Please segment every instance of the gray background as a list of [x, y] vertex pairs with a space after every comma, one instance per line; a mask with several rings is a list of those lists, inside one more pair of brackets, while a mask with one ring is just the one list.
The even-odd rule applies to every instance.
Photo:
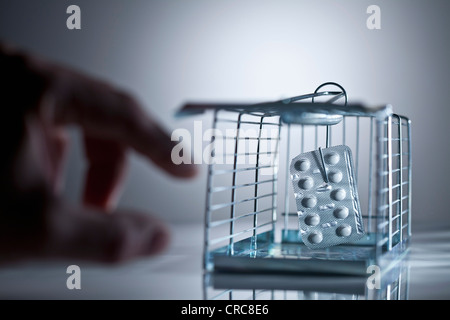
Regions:
[[[450, 92], [448, 84], [450, 48], [448, 35], [450, 2], [446, 1], [243, 1], [211, 1], [75, 0], [8, 1], [0, 0], [0, 39], [7, 41], [125, 87], [137, 96], [153, 115], [166, 125], [169, 131], [179, 127], [192, 128], [192, 119], [182, 121], [174, 119], [173, 114], [185, 100], [250, 101], [263, 101], [310, 92], [322, 82], [337, 81], [345, 87], [352, 101], [360, 101], [372, 104], [391, 103], [397, 113], [408, 115], [413, 120], [413, 206], [414, 228], [448, 224], [448, 166], [449, 108], [447, 104]], [[171, 222], [202, 222], [206, 178], [204, 165], [197, 179], [186, 181], [170, 178], [139, 156], [133, 155], [120, 206], [130, 206], [152, 212]], [[66, 195], [72, 202], [79, 200], [84, 165], [77, 131], [72, 129], [73, 143], [67, 168]], [[66, 9], [71, 3], [81, 6], [82, 30], [71, 31], [66, 28]], [[381, 6], [382, 30], [367, 30], [366, 25], [366, 9], [371, 3]]]

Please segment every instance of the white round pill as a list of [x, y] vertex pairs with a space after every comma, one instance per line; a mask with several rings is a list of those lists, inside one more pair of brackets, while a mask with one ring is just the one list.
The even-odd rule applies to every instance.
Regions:
[[352, 229], [350, 225], [345, 224], [340, 226], [336, 229], [336, 234], [341, 237], [347, 237], [351, 235]]
[[346, 191], [344, 189], [340, 188], [337, 188], [332, 194], [332, 198], [337, 201], [341, 201], [341, 200], [345, 199], [346, 195]]
[[305, 197], [302, 201], [302, 205], [307, 208], [312, 208], [317, 204], [317, 200], [316, 197], [312, 196], [308, 197]]
[[334, 217], [338, 219], [344, 219], [348, 216], [349, 212], [348, 208], [346, 207], [337, 207], [333, 212]]
[[314, 185], [314, 180], [310, 177], [306, 177], [300, 180], [299, 181], [298, 186], [303, 189], [307, 190], [311, 189]]
[[338, 183], [342, 180], [343, 176], [341, 171], [333, 171], [328, 174], [328, 176], [329, 180], [333, 183]]
[[299, 159], [294, 165], [295, 169], [299, 171], [307, 171], [310, 167], [310, 161], [307, 159]]
[[310, 226], [315, 226], [319, 224], [320, 222], [320, 216], [318, 214], [314, 213], [313, 214], [309, 214], [309, 215], [305, 217], [305, 223]]
[[323, 236], [321, 232], [312, 232], [308, 237], [309, 242], [313, 244], [318, 244], [322, 242], [323, 238]]
[[331, 152], [325, 155], [325, 159], [326, 163], [330, 165], [334, 165], [338, 163], [340, 159], [340, 155], [335, 152]]

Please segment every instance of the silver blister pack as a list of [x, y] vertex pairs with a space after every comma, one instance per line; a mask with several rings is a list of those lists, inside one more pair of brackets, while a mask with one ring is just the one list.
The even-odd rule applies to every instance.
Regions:
[[340, 145], [300, 154], [291, 161], [290, 170], [297, 207], [300, 234], [305, 245], [312, 249], [324, 248], [344, 243], [352, 242], [359, 239], [364, 235], [364, 231], [351, 151], [348, 146]]

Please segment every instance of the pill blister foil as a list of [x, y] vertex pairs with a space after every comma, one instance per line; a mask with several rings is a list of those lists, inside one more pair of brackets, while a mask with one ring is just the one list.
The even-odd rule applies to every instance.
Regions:
[[300, 154], [291, 161], [290, 170], [297, 207], [300, 234], [305, 245], [312, 249], [318, 249], [355, 241], [364, 236], [364, 229], [351, 150], [348, 146], [340, 145]]

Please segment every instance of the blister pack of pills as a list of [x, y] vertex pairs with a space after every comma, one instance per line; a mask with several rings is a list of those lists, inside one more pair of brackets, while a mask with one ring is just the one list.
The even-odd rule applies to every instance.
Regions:
[[364, 235], [364, 231], [351, 151], [348, 146], [340, 145], [300, 154], [292, 160], [290, 167], [291, 179], [293, 183], [294, 194], [296, 201], [299, 223], [300, 234], [305, 245], [312, 249], [324, 248], [344, 243], [352, 242], [359, 239]]

